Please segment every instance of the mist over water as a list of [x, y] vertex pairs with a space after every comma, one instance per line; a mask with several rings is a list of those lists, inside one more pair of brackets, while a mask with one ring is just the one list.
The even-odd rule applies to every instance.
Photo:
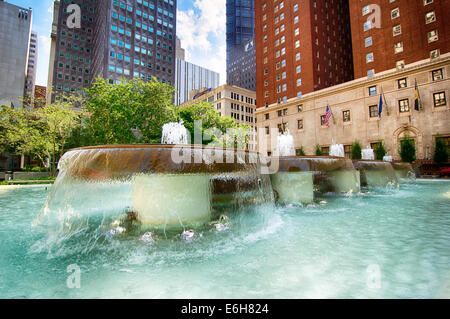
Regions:
[[[449, 297], [450, 285], [450, 197], [450, 181], [415, 181], [395, 189], [376, 189], [349, 196], [326, 195], [317, 199], [315, 204], [306, 206], [296, 205], [276, 206], [270, 203], [236, 210], [225, 208], [220, 213], [227, 218], [191, 230], [195, 233], [189, 238], [182, 235], [183, 230], [153, 229], [121, 220], [122, 211], [104, 213], [114, 206], [111, 200], [120, 190], [105, 192], [98, 211], [75, 215], [62, 230], [50, 218], [32, 226], [45, 202], [49, 192], [43, 187], [16, 189], [0, 192], [0, 298], [7, 298], [426, 298]], [[66, 282], [69, 275], [67, 266], [77, 264], [81, 270], [81, 289], [68, 289]], [[374, 288], [368, 285], [370, 272], [374, 265], [380, 269], [380, 287]], [[152, 232], [152, 241], [146, 241], [144, 235]]]

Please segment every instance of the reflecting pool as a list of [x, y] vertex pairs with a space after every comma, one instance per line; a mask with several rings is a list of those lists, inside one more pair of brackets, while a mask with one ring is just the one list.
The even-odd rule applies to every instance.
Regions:
[[[42, 223], [32, 226], [51, 191], [43, 187], [36, 187], [0, 189], [0, 298], [435, 298], [450, 297], [450, 181], [418, 180], [391, 190], [373, 189], [349, 196], [326, 195], [316, 199], [316, 204], [302, 206], [264, 204], [243, 208], [243, 212], [224, 207], [221, 220], [183, 233], [178, 230], [166, 230], [145, 228], [130, 221], [118, 222], [113, 214], [78, 215], [78, 222], [59, 230]], [[72, 264], [81, 269], [81, 289], [69, 289], [67, 284]], [[104, 208], [109, 211], [108, 201], [105, 193]]]

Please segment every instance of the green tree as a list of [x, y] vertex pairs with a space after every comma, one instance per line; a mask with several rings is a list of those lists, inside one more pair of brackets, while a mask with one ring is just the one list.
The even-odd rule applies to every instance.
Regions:
[[434, 161], [439, 164], [445, 163], [448, 162], [449, 154], [447, 148], [447, 146], [444, 141], [441, 137], [437, 137], [436, 139], [435, 146]]
[[404, 140], [401, 141], [400, 146], [400, 151], [399, 151], [401, 158], [403, 162], [408, 162], [410, 163], [415, 161], [416, 159], [416, 149], [415, 145], [414, 140], [409, 138], [409, 136], [406, 136]]
[[361, 160], [362, 158], [362, 148], [360, 143], [358, 142], [360, 141], [355, 141], [352, 145], [352, 149], [351, 154], [352, 160]]
[[163, 125], [176, 120], [176, 113], [172, 102], [174, 90], [171, 86], [158, 82], [155, 78], [148, 82], [136, 78], [129, 81], [122, 80], [120, 84], [108, 84], [106, 80], [99, 77], [93, 82], [92, 87], [86, 90], [87, 98], [85, 109], [89, 114], [87, 121], [88, 134], [92, 137], [94, 145], [107, 144], [154, 143], [160, 143]]
[[383, 142], [378, 142], [376, 146], [374, 151], [376, 160], [378, 160], [382, 161], [386, 155], [387, 153], [385, 146]]
[[316, 146], [316, 150], [315, 152], [316, 156], [323, 156], [323, 152], [321, 147], [318, 143]]
[[211, 104], [206, 102], [199, 102], [180, 109], [178, 111], [178, 115], [191, 135], [191, 143], [194, 144], [200, 141], [195, 141], [195, 134], [196, 124], [201, 122], [202, 126], [197, 128], [198, 132], [202, 132], [202, 139], [201, 143], [204, 145], [211, 145], [220, 147], [224, 146], [238, 148], [245, 148], [248, 143], [248, 131], [250, 127], [242, 124], [238, 125], [235, 120], [229, 117], [221, 116]]
[[65, 96], [58, 99], [55, 103], [49, 104], [37, 110], [35, 114], [44, 127], [44, 132], [50, 140], [50, 151], [52, 160], [51, 163], [52, 174], [55, 175], [56, 171], [55, 163], [57, 162], [58, 158], [64, 154], [66, 141], [73, 130], [80, 126], [79, 118], [77, 114], [73, 109], [76, 104], [81, 100], [73, 94], [72, 96]]
[[296, 155], [299, 156], [306, 156], [306, 154], [304, 150], [303, 146], [301, 147], [300, 148], [296, 150]]
[[50, 136], [48, 135], [42, 122], [41, 122], [35, 111], [25, 108], [15, 110], [4, 105], [0, 110], [0, 152], [8, 151], [9, 152], [28, 156], [39, 159], [44, 168], [47, 164], [47, 160], [50, 156], [49, 152], [51, 144]]

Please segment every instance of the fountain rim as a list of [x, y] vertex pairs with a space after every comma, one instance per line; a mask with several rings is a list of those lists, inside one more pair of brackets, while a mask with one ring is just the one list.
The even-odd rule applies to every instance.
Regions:
[[113, 145], [107, 145], [89, 146], [76, 148], [67, 150], [69, 152], [73, 151], [92, 150], [124, 150], [153, 149], [169, 149], [167, 150], [178, 148], [185, 149], [189, 149], [216, 150], [229, 151], [240, 152], [244, 152], [250, 154], [254, 154], [258, 155], [263, 153], [247, 150], [232, 148], [223, 148], [211, 146], [203, 145], [195, 145], [191, 144], [187, 145], [167, 144], [115, 144]]
[[287, 159], [331, 159], [344, 160], [348, 160], [348, 159], [343, 157], [329, 156], [281, 156], [275, 157], [277, 156], [272, 156], [269, 158], [276, 159], [282, 159], [280, 160]]

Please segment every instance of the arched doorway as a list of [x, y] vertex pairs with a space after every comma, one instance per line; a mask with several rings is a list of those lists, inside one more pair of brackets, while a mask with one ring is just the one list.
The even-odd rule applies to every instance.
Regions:
[[400, 145], [401, 141], [408, 137], [415, 141], [416, 151], [416, 155], [417, 159], [423, 159], [424, 157], [423, 136], [421, 132], [416, 127], [410, 126], [403, 126], [395, 131], [393, 135], [393, 144], [394, 148], [393, 153], [397, 155], [395, 156], [400, 159], [400, 155], [399, 153]]

